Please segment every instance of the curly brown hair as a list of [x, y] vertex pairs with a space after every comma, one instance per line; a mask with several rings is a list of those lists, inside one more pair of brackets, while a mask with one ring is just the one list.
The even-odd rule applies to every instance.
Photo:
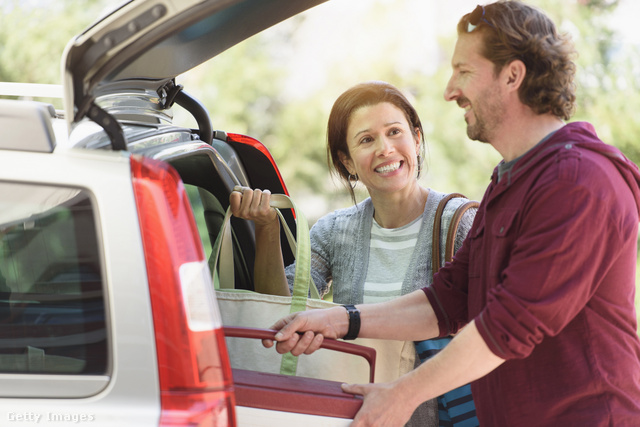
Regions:
[[[353, 113], [361, 107], [372, 106], [381, 103], [390, 103], [403, 112], [414, 134], [417, 135], [416, 129], [419, 130], [422, 141], [420, 145], [420, 156], [424, 160], [425, 152], [425, 142], [423, 129], [420, 119], [416, 110], [399, 89], [388, 83], [380, 81], [368, 81], [356, 85], [348, 89], [337, 98], [330, 112], [327, 129], [327, 160], [330, 168], [339, 178], [343, 179], [354, 203], [357, 201], [349, 178], [350, 174], [340, 160], [340, 152], [350, 157], [347, 141], [347, 132], [350, 119]], [[420, 175], [420, 164], [417, 177]]]
[[469, 26], [470, 21], [476, 21], [472, 18], [473, 12], [463, 16], [457, 26], [458, 35], [478, 30], [483, 36], [484, 44], [483, 56], [494, 63], [496, 76], [503, 67], [515, 60], [520, 60], [525, 64], [527, 72], [519, 91], [520, 100], [538, 114], [550, 113], [565, 120], [569, 119], [575, 111], [576, 87], [574, 80], [577, 65], [573, 62], [576, 52], [570, 37], [566, 34], [559, 34], [554, 23], [541, 11], [518, 1], [501, 0], [484, 6], [484, 14], [475, 26]]

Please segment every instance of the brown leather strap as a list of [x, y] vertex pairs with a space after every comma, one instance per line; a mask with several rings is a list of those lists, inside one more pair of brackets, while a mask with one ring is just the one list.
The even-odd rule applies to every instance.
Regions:
[[445, 251], [445, 262], [450, 262], [453, 258], [455, 247], [455, 239], [457, 234], [457, 230], [460, 222], [463, 216], [466, 211], [472, 208], [478, 208], [480, 202], [474, 201], [468, 201], [457, 208], [453, 216], [448, 230]]
[[458, 193], [450, 193], [443, 198], [439, 203], [436, 212], [434, 222], [434, 226], [432, 238], [432, 271], [434, 275], [439, 269], [441, 264], [440, 261], [440, 246], [441, 221], [443, 212], [448, 201], [457, 197], [467, 198], [463, 195]]

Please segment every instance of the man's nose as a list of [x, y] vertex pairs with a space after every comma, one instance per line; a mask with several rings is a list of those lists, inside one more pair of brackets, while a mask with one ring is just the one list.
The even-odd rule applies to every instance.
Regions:
[[456, 85], [455, 86], [454, 77], [452, 76], [449, 80], [446, 87], [443, 96], [444, 94], [444, 99], [447, 101], [455, 101], [459, 96], [460, 92]]

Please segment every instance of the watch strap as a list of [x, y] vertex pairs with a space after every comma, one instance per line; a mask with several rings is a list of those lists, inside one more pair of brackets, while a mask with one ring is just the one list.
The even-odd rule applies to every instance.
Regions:
[[357, 338], [359, 333], [361, 324], [360, 312], [354, 305], [351, 304], [342, 306], [347, 310], [347, 312], [349, 319], [349, 326], [347, 334], [343, 338], [343, 340], [353, 340]]

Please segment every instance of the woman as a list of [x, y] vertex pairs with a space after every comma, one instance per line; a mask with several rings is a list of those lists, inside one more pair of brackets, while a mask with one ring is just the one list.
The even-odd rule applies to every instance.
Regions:
[[[418, 182], [425, 150], [423, 130], [416, 110], [398, 89], [384, 82], [366, 82], [348, 89], [335, 102], [328, 121], [328, 158], [334, 172], [345, 182], [355, 206], [335, 211], [319, 219], [310, 230], [311, 244], [311, 276], [322, 296], [333, 286], [333, 301], [340, 304], [353, 304], [379, 302], [409, 293], [432, 282], [431, 250], [436, 207], [445, 194], [421, 186]], [[230, 198], [232, 211], [235, 216], [255, 221], [256, 231], [255, 289], [259, 292], [290, 295], [296, 263], [284, 268], [280, 248], [280, 227], [275, 211], [269, 207], [270, 191], [245, 189], [242, 193], [233, 193]], [[455, 250], [459, 248], [472, 224], [474, 212], [466, 212], [457, 231]], [[432, 416], [426, 415], [421, 407], [412, 418], [411, 425], [436, 425], [434, 408]], [[453, 212], [464, 199], [453, 199], [444, 210], [443, 232], [445, 236]], [[359, 182], [366, 187], [369, 197], [356, 205], [354, 187]], [[440, 339], [420, 344], [418, 348], [429, 347], [425, 357], [432, 355], [444, 344]], [[448, 417], [444, 405], [439, 416], [443, 425]], [[471, 407], [463, 410], [473, 418], [476, 411], [471, 401]]]

